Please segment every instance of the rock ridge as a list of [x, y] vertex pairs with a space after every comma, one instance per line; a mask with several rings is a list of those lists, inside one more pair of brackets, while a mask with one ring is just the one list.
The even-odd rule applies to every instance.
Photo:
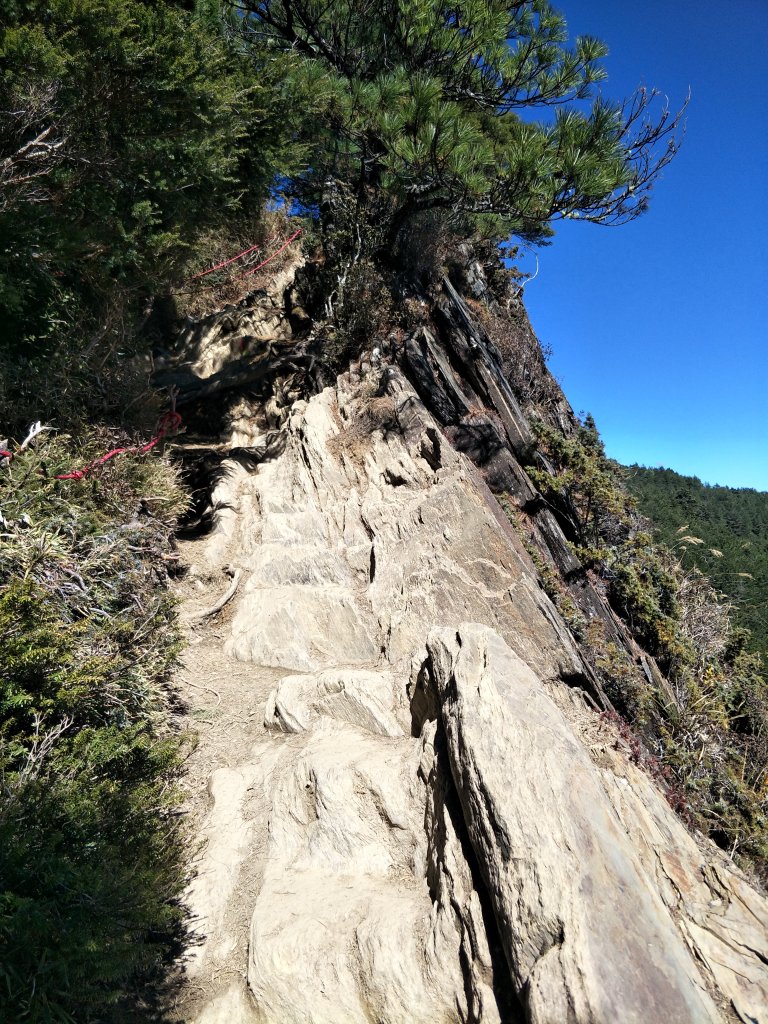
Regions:
[[[228, 444], [256, 451], [276, 427], [282, 439], [273, 456], [254, 464], [228, 458], [211, 497], [216, 513], [212, 532], [181, 545], [188, 571], [181, 585], [191, 639], [184, 672], [201, 742], [190, 759], [189, 793], [200, 844], [189, 898], [200, 941], [187, 959], [182, 1019], [199, 1024], [288, 1024], [564, 1022], [768, 1022], [768, 906], [720, 851], [690, 836], [651, 779], [630, 762], [600, 711], [603, 696], [541, 582], [539, 572], [486, 485], [489, 470], [460, 451], [458, 425], [438, 421], [406, 373], [395, 365], [366, 361], [308, 400], [293, 400], [268, 419], [264, 402], [240, 400]], [[504, 395], [505, 473], [536, 495], [514, 455], [513, 431], [525, 445], [521, 412]], [[226, 588], [234, 570], [243, 582], [213, 623], [199, 624], [194, 613]], [[557, 522], [541, 517], [539, 529], [562, 560], [571, 557]], [[423, 334], [413, 341], [430, 373], [439, 372], [440, 345]], [[463, 299], [446, 289], [445, 310], [469, 347], [471, 328], [456, 311]], [[584, 591], [583, 606], [603, 616], [600, 596]], [[479, 366], [469, 384], [480, 389], [494, 382]]]

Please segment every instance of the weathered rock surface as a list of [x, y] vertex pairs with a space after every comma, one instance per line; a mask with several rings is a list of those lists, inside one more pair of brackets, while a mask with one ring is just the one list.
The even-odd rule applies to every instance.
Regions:
[[[202, 589], [189, 604], [211, 605], [211, 589], [226, 590], [223, 568], [241, 570], [243, 582], [210, 634], [200, 625], [186, 663], [201, 734], [190, 777], [208, 774], [209, 804], [199, 818], [201, 845], [190, 899], [201, 943], [190, 955], [184, 1019], [202, 1024], [330, 1024], [436, 1022], [659, 1022], [768, 1021], [767, 904], [714, 848], [691, 839], [652, 782], [610, 743], [579, 688], [589, 680], [571, 636], [539, 583], [538, 573], [474, 467], [452, 448], [403, 375], [391, 368], [353, 377], [290, 409], [279, 456], [253, 470], [231, 461], [214, 494], [221, 511], [214, 533], [184, 547]], [[232, 444], [257, 446], [264, 423], [240, 417]]]
[[439, 704], [438, 724], [445, 731], [451, 774], [463, 809], [469, 837], [488, 888], [511, 976], [531, 1021], [715, 1021], [719, 1014], [703, 989], [701, 977], [663, 900], [646, 878], [629, 835], [616, 814], [588, 754], [536, 675], [488, 628], [466, 624], [457, 630], [437, 630], [430, 633], [428, 673]]

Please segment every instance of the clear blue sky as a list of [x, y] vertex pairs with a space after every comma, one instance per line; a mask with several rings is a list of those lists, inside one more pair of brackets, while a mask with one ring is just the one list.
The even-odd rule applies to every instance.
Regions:
[[[593, 34], [608, 44], [606, 96], [622, 99], [640, 83], [662, 89], [675, 109], [692, 90], [684, 146], [653, 191], [650, 210], [636, 222], [617, 229], [561, 221], [552, 245], [538, 250], [540, 271], [524, 293], [536, 333], [554, 349], [550, 365], [576, 411], [592, 411], [610, 455], [623, 462], [668, 467], [711, 483], [768, 490], [768, 82], [768, 0], [642, 0], [554, 0], [567, 18], [571, 34]], [[532, 272], [535, 263], [529, 254], [522, 264]]]

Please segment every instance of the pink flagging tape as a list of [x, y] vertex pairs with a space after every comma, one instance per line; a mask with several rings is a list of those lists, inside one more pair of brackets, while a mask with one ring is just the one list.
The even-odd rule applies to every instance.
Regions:
[[255, 267], [245, 272], [241, 277], [246, 277], [254, 274], [272, 260], [291, 244], [302, 232], [301, 227], [278, 249], [266, 259]]
[[194, 275], [188, 281], [192, 281], [212, 273], [238, 260], [262, 247], [264, 243], [259, 243], [231, 258], [207, 270]]

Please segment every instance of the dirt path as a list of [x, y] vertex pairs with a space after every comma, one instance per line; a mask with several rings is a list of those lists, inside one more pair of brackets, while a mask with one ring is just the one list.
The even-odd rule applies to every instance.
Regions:
[[[245, 983], [249, 925], [259, 880], [256, 874], [261, 858], [252, 854], [263, 847], [266, 818], [261, 796], [265, 779], [290, 739], [269, 734], [264, 727], [264, 709], [267, 696], [283, 673], [237, 661], [223, 650], [232, 606], [200, 620], [199, 615], [227, 593], [233, 582], [229, 573], [205, 570], [207, 537], [178, 543], [183, 574], [176, 585], [187, 643], [176, 678], [177, 689], [187, 708], [181, 727], [195, 735], [195, 746], [186, 763], [183, 784], [194, 875], [187, 897], [199, 943], [190, 949], [185, 959], [186, 982], [171, 1013], [180, 1020], [239, 1024], [250, 1019]], [[210, 1005], [222, 1002], [220, 1015], [211, 1012]]]

